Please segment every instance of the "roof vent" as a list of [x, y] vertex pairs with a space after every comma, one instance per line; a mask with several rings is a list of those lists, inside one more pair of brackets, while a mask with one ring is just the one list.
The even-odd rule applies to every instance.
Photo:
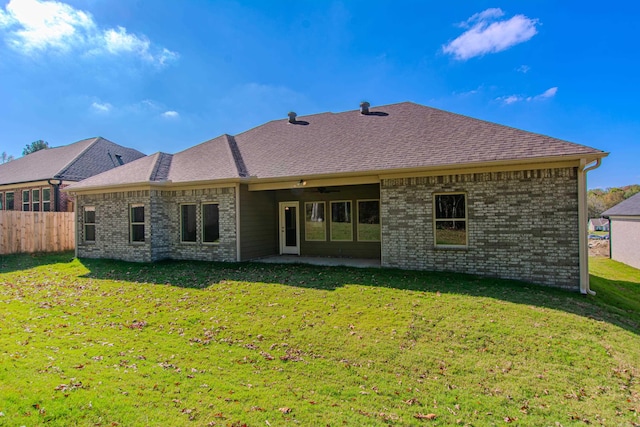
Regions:
[[360, 113], [364, 115], [368, 115], [369, 113], [369, 109], [370, 105], [369, 102], [364, 101], [360, 103]]
[[288, 115], [289, 119], [289, 123], [295, 124], [296, 123], [296, 119], [297, 115], [295, 112], [289, 112]]

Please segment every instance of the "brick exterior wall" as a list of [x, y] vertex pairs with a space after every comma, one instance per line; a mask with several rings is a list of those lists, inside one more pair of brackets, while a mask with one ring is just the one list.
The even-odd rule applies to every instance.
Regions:
[[[520, 280], [553, 286], [579, 290], [579, 248], [577, 170], [573, 168], [469, 174], [382, 180], [381, 185], [382, 253], [381, 265], [387, 267], [440, 271], [452, 271], [486, 276]], [[434, 193], [461, 192], [466, 193], [468, 246], [460, 249], [435, 248], [433, 217]]]
[[[237, 248], [236, 243], [236, 218], [235, 187], [174, 191], [160, 191], [156, 190], [132, 191], [77, 196], [77, 225], [79, 235], [77, 241], [78, 256], [89, 258], [106, 258], [140, 262], [147, 262], [165, 259], [183, 259], [213, 261], [236, 261]], [[218, 202], [219, 209], [220, 239], [218, 243], [212, 244], [202, 243], [201, 220], [201, 203]], [[195, 203], [197, 215], [197, 241], [193, 243], [182, 243], [180, 237], [180, 203]], [[129, 208], [133, 204], [143, 204], [145, 208], [145, 242], [130, 242], [129, 233]], [[95, 242], [86, 242], [84, 234], [84, 221], [83, 214], [85, 205], [95, 207]]]

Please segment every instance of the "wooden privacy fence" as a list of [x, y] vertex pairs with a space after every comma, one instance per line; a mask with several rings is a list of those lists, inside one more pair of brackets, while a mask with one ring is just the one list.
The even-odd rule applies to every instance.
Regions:
[[11, 211], [0, 211], [0, 254], [47, 252], [53, 252], [71, 250], [75, 248], [75, 221], [73, 212], [33, 212]]

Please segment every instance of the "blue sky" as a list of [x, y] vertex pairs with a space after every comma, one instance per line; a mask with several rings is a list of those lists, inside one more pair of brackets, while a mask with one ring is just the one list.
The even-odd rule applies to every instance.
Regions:
[[290, 110], [302, 115], [357, 109], [363, 99], [375, 106], [406, 100], [595, 147], [611, 153], [600, 168], [588, 174], [588, 188], [619, 186], [640, 183], [640, 63], [638, 27], [640, 3], [633, 1], [452, 1], [448, 2], [330, 1], [84, 0], [52, 1], [30, 0], [0, 0], [0, 150], [19, 157], [25, 145], [41, 138], [55, 147], [98, 135], [149, 154], [158, 151], [174, 153], [224, 133], [235, 134], [274, 119], [286, 118]]

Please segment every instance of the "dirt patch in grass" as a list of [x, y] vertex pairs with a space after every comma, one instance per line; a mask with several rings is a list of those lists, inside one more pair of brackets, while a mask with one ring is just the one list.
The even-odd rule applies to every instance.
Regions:
[[610, 255], [609, 244], [609, 240], [601, 240], [589, 239], [589, 257], [604, 257], [608, 258]]

